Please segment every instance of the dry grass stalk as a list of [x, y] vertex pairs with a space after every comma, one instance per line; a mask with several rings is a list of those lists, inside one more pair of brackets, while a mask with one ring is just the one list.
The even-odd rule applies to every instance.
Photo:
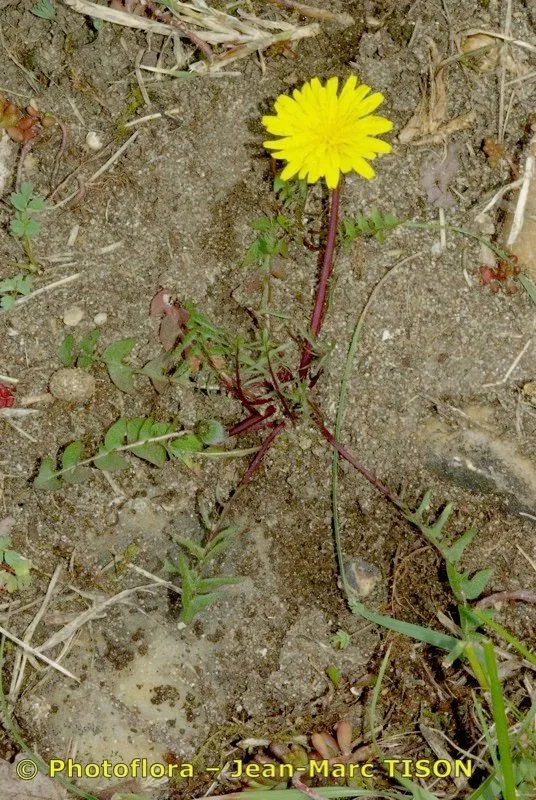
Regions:
[[202, 0], [193, 0], [192, 4], [174, 0], [168, 9], [173, 15], [173, 23], [159, 21], [117, 10], [85, 0], [64, 0], [65, 4], [78, 13], [95, 18], [136, 29], [166, 35], [180, 35], [184, 38], [201, 42], [206, 46], [219, 45], [231, 47], [232, 56], [228, 53], [214, 56], [209, 62], [199, 61], [190, 65], [190, 69], [199, 72], [209, 72], [220, 69], [236, 59], [244, 57], [258, 50], [263, 50], [281, 41], [295, 41], [303, 38], [315, 36], [319, 33], [319, 26], [315, 23], [305, 26], [297, 26], [285, 21], [264, 20], [258, 17], [246, 19], [242, 16], [234, 16], [210, 7]]
[[416, 144], [441, 143], [451, 134], [470, 127], [476, 117], [472, 111], [458, 116], [452, 119], [448, 120], [447, 99], [443, 73], [444, 67], [439, 56], [436, 44], [431, 39], [430, 44], [429, 88], [429, 94], [424, 94], [411, 118], [399, 134], [398, 139], [402, 144], [412, 143]]

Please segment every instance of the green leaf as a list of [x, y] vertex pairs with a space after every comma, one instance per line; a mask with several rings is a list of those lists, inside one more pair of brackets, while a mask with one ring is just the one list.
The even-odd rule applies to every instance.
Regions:
[[62, 456], [62, 470], [70, 469], [77, 465], [80, 460], [82, 455], [83, 445], [81, 441], [77, 440], [70, 443], [65, 449]]
[[38, 2], [30, 9], [30, 13], [37, 17], [47, 20], [53, 19], [55, 15], [55, 8], [51, 0], [38, 0]]
[[110, 378], [113, 382], [121, 391], [132, 394], [135, 390], [133, 379], [134, 373], [134, 369], [128, 365], [123, 363], [123, 359], [131, 352], [136, 343], [136, 339], [132, 337], [111, 344], [103, 351], [103, 359], [106, 364]]
[[262, 216], [252, 221], [251, 226], [254, 230], [263, 231], [271, 230], [274, 224], [273, 220], [266, 216]]
[[196, 575], [190, 568], [187, 560], [180, 552], [177, 557], [177, 570], [180, 576], [181, 582], [181, 587], [184, 593], [185, 593], [189, 596], [194, 589], [196, 582]]
[[353, 600], [349, 600], [349, 605], [353, 613], [379, 625], [407, 636], [447, 651], [450, 651], [458, 644], [459, 640], [451, 636], [435, 630], [411, 623], [406, 622], [389, 616], [380, 614], [369, 609], [360, 602]]
[[78, 484], [85, 483], [91, 476], [91, 469], [88, 467], [82, 466], [80, 467], [76, 467], [63, 474], [62, 477], [63, 481], [68, 484]]
[[23, 237], [26, 233], [26, 223], [19, 218], [15, 218], [11, 220], [9, 227], [11, 233], [18, 237]]
[[36, 212], [40, 212], [46, 209], [46, 204], [42, 197], [33, 197], [28, 203], [27, 209]]
[[73, 335], [69, 334], [63, 340], [59, 349], [59, 358], [64, 367], [72, 367], [75, 362], [74, 352], [75, 346], [75, 340]]
[[473, 600], [479, 597], [482, 593], [493, 575], [493, 568], [489, 568], [478, 571], [471, 579], [464, 578], [462, 581], [461, 588], [464, 595], [468, 600]]
[[104, 450], [109, 451], [114, 450], [124, 445], [127, 432], [127, 419], [121, 417], [110, 427], [105, 435], [104, 442]]
[[187, 606], [184, 606], [181, 612], [180, 621], [187, 623], [191, 622], [196, 615], [210, 606], [214, 602], [219, 599], [220, 596], [217, 592], [212, 594], [196, 595], [190, 601]]
[[472, 528], [467, 531], [461, 536], [449, 547], [445, 549], [444, 554], [445, 558], [455, 564], [457, 563], [463, 554], [464, 550], [471, 544], [477, 533], [476, 529]]
[[83, 368], [91, 367], [95, 362], [96, 358], [94, 352], [97, 343], [100, 337], [101, 333], [98, 329], [93, 329], [80, 340], [78, 347], [80, 354], [76, 362], [78, 367]]
[[0, 307], [5, 310], [9, 310], [14, 307], [16, 302], [15, 298], [9, 295], [5, 295], [0, 298]]
[[31, 566], [30, 561], [22, 556], [17, 552], [13, 550], [6, 550], [4, 553], [4, 562], [13, 569], [18, 577], [22, 577], [29, 574]]
[[517, 276], [517, 280], [531, 300], [536, 305], [536, 286], [530, 279], [527, 275], [522, 273]]
[[139, 435], [141, 428], [146, 418], [143, 417], [130, 418], [132, 419], [127, 420], [127, 442], [131, 443], [139, 440], [140, 436]]
[[64, 482], [68, 484], [77, 484], [85, 482], [91, 475], [91, 470], [87, 467], [78, 467], [77, 465], [81, 458], [83, 446], [81, 441], [74, 441], [68, 445], [63, 454], [62, 459], [62, 470], [68, 470], [62, 473], [61, 477]]
[[154, 358], [145, 364], [141, 369], [141, 373], [149, 377], [156, 391], [160, 393], [164, 392], [169, 385], [170, 380], [167, 372], [170, 366], [170, 360], [168, 352]]
[[134, 370], [130, 366], [117, 362], [108, 362], [106, 366], [111, 380], [120, 390], [128, 394], [133, 394], [135, 390], [133, 378], [134, 374]]
[[173, 423], [158, 422], [154, 422], [152, 428], [152, 437], [156, 437], [163, 436], [167, 435], [176, 431], [176, 425]]
[[98, 456], [95, 460], [95, 465], [98, 469], [112, 472], [124, 470], [129, 467], [128, 461], [118, 453], [113, 452], [108, 452], [104, 449], [101, 449]]
[[166, 443], [166, 448], [171, 455], [180, 458], [191, 453], [199, 452], [203, 450], [203, 445], [199, 438], [193, 434], [186, 434], [186, 435], [173, 439]]
[[149, 462], [156, 466], [161, 467], [167, 462], [168, 455], [165, 447], [159, 443], [150, 442], [131, 448], [131, 452], [140, 458]]
[[22, 235], [27, 237], [32, 238], [38, 235], [41, 229], [41, 225], [35, 219], [29, 219], [24, 222], [24, 230]]
[[132, 350], [136, 344], [136, 337], [132, 337], [114, 342], [105, 349], [103, 353], [103, 359], [107, 362], [118, 362], [125, 358]]
[[341, 674], [337, 667], [331, 665], [326, 668], [326, 673], [336, 689], [340, 685], [342, 678]]
[[49, 457], [45, 457], [41, 462], [38, 474], [32, 483], [36, 489], [49, 490], [59, 489], [61, 486], [61, 480], [56, 475], [55, 465], [53, 459]]
[[236, 530], [231, 527], [222, 531], [208, 543], [205, 549], [206, 554], [205, 559], [206, 561], [215, 559], [219, 555], [227, 550], [230, 546], [236, 535]]
[[27, 182], [23, 182], [18, 193], [12, 193], [9, 199], [12, 206], [19, 211], [25, 210], [32, 195], [33, 191], [33, 184]]
[[174, 541], [179, 545], [183, 547], [195, 558], [199, 561], [203, 560], [205, 556], [205, 549], [197, 543], [192, 540], [188, 539], [175, 539]]
[[217, 420], [210, 419], [208, 420], [202, 420], [197, 423], [195, 427], [195, 432], [197, 436], [204, 445], [211, 446], [223, 443], [228, 437], [227, 431], [223, 425]]
[[0, 587], [7, 591], [7, 592], [11, 594], [18, 589], [18, 582], [17, 577], [3, 570], [0, 570]]

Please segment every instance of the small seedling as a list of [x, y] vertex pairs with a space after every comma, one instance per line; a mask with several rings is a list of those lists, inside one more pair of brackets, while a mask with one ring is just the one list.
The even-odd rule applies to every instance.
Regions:
[[50, 20], [54, 18], [55, 14], [55, 6], [52, 0], [38, 0], [35, 4], [29, 11], [35, 16], [46, 20]]
[[331, 644], [334, 649], [343, 650], [347, 649], [351, 643], [351, 637], [349, 633], [341, 629], [339, 629], [331, 638]]
[[20, 590], [29, 586], [31, 581], [30, 573], [31, 565], [30, 561], [11, 548], [11, 539], [9, 535], [0, 536], [0, 591], [3, 590], [11, 594], [16, 591]]
[[36, 264], [32, 252], [32, 241], [40, 232], [41, 227], [40, 223], [36, 217], [46, 208], [45, 201], [41, 198], [33, 195], [34, 188], [32, 184], [27, 182], [23, 182], [19, 192], [15, 192], [10, 195], [10, 203], [15, 210], [14, 216], [11, 220], [9, 227], [11, 234], [15, 237], [21, 239], [23, 247], [33, 269], [36, 269]]
[[31, 276], [20, 273], [13, 277], [0, 282], [0, 308], [7, 310], [12, 309], [16, 302], [17, 297], [26, 296], [32, 291], [33, 285], [33, 280]]
[[134, 376], [143, 371], [132, 366], [125, 361], [126, 357], [130, 354], [136, 344], [136, 339], [132, 337], [114, 342], [105, 348], [101, 355], [96, 352], [96, 347], [100, 337], [99, 329], [93, 329], [77, 343], [71, 334], [67, 335], [62, 342], [59, 349], [59, 356], [62, 364], [66, 367], [90, 368], [100, 363], [104, 364], [113, 383], [123, 392], [130, 394], [135, 393]]
[[234, 585], [240, 580], [233, 577], [204, 577], [211, 562], [229, 548], [236, 534], [235, 528], [226, 528], [220, 532], [204, 546], [190, 539], [174, 539], [175, 543], [185, 552], [179, 552], [175, 559], [166, 561], [164, 568], [169, 576], [179, 575], [181, 581], [182, 603], [180, 622], [190, 624], [197, 614], [206, 609], [219, 599], [220, 594], [218, 590], [225, 586]]
[[99, 360], [94, 351], [101, 334], [98, 329], [93, 329], [87, 334], [77, 343], [72, 334], [67, 335], [60, 346], [59, 353], [60, 360], [64, 367], [70, 367], [87, 368], [91, 367]]

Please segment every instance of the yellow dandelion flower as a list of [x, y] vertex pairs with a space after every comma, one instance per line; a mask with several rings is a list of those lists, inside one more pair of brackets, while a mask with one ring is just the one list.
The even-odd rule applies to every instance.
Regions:
[[379, 92], [369, 94], [371, 88], [365, 84], [358, 85], [356, 76], [350, 76], [338, 95], [338, 77], [331, 77], [324, 87], [318, 78], [314, 78], [299, 89], [294, 90], [293, 96], [280, 95], [275, 102], [276, 116], [264, 116], [262, 122], [268, 132], [281, 138], [264, 142], [264, 146], [272, 152], [273, 157], [288, 162], [281, 175], [285, 181], [297, 176], [313, 184], [324, 177], [328, 187], [332, 189], [338, 185], [341, 173], [356, 172], [367, 180], [376, 176], [369, 162], [379, 154], [391, 152], [391, 144], [375, 137], [392, 129], [393, 125], [389, 119], [373, 114], [385, 97]]

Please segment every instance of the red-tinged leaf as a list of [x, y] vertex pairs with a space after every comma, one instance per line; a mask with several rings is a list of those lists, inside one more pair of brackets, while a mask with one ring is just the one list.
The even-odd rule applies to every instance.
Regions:
[[178, 315], [171, 314], [164, 317], [160, 326], [159, 335], [159, 339], [165, 351], [171, 351], [174, 347], [178, 339], [182, 336], [183, 328]]
[[340, 750], [337, 742], [332, 735], [326, 732], [312, 734], [311, 738], [311, 742], [313, 746], [320, 754], [325, 759], [329, 759], [341, 754]]
[[336, 736], [338, 745], [343, 756], [346, 756], [350, 754], [352, 749], [352, 727], [347, 720], [341, 720], [336, 727]]
[[150, 315], [154, 317], [163, 317], [172, 306], [171, 299], [172, 299], [172, 295], [171, 291], [164, 288], [161, 288], [152, 299], [150, 309]]

